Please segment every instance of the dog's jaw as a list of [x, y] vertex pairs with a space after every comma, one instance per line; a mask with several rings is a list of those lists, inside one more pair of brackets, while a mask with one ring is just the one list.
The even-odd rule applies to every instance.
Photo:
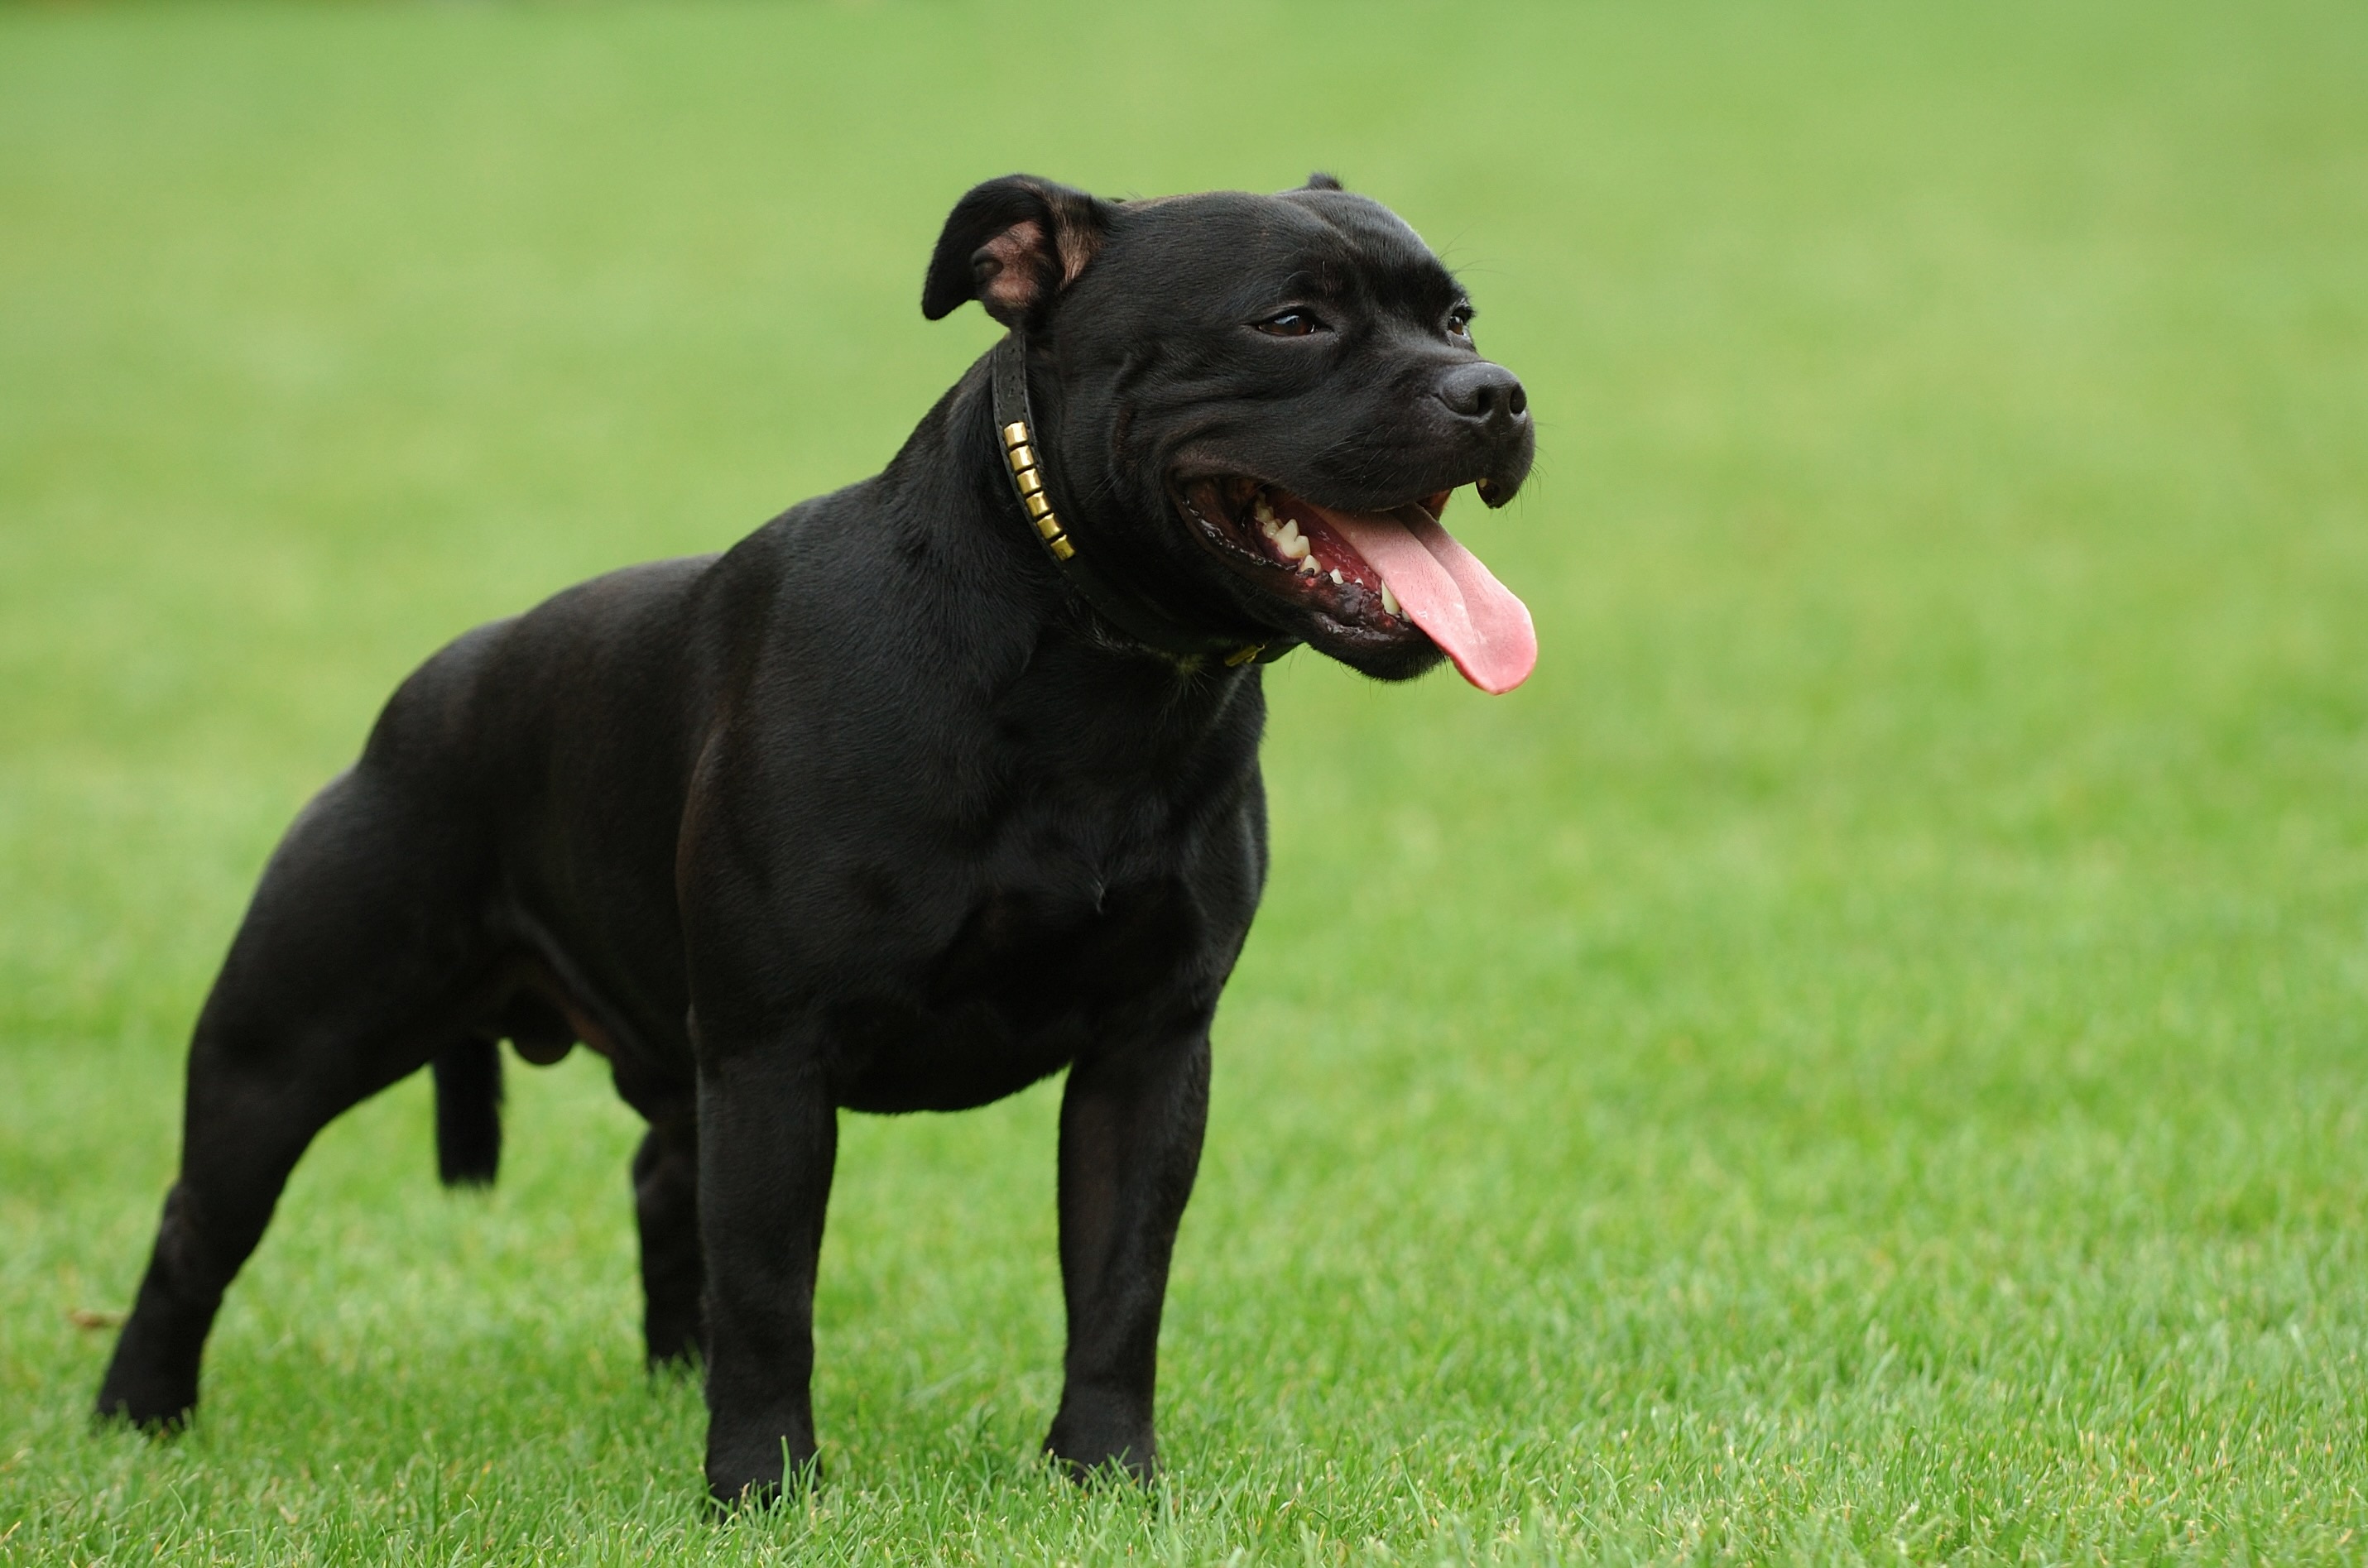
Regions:
[[1443, 490], [1378, 511], [1351, 511], [1325, 506], [1277, 485], [1238, 475], [1176, 483], [1173, 500], [1198, 540], [1244, 583], [1294, 622], [1291, 629], [1320, 650], [1381, 678], [1403, 678], [1434, 666], [1443, 653], [1474, 685], [1491, 692], [1508, 691], [1526, 678], [1535, 662], [1535, 641], [1527, 608], [1438, 524], [1452, 490]]
[[[1281, 488], [1239, 476], [1178, 485], [1176, 502], [1201, 542], [1260, 589], [1316, 616], [1342, 632], [1408, 642], [1421, 637], [1378, 572], [1298, 497]], [[1435, 515], [1447, 497], [1443, 492], [1424, 501]]]

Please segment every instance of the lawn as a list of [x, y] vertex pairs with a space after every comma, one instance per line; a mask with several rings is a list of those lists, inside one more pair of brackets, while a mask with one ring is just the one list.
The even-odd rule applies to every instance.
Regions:
[[[0, 1562], [2361, 1561], [2368, 1557], [2368, 9], [2353, 5], [1678, 3], [1668, 5], [176, 6], [0, 9]], [[173, 1165], [185, 1034], [267, 850], [404, 672], [448, 636], [615, 563], [723, 545], [791, 501], [871, 472], [994, 332], [976, 312], [925, 324], [920, 272], [944, 211], [973, 180], [1023, 167], [1115, 194], [1293, 184], [1319, 166], [1398, 208], [1474, 288], [1481, 345], [1524, 375], [1541, 419], [1541, 469], [1516, 506], [1452, 522], [1535, 610], [1543, 662], [1520, 693], [1372, 686], [1303, 652], [1270, 670], [1274, 877], [1219, 1025], [1214, 1115], [1163, 1338], [1164, 1480], [1152, 1491], [1073, 1489], [1033, 1457], [1058, 1388], [1051, 1085], [965, 1116], [847, 1119], [817, 1317], [826, 1486], [778, 1516], [703, 1521], [697, 1389], [643, 1374], [626, 1164], [638, 1128], [590, 1059], [512, 1072], [509, 1157], [490, 1197], [436, 1187], [425, 1083], [401, 1085], [323, 1136], [222, 1313], [199, 1425], [170, 1445], [88, 1427], [85, 1411]]]

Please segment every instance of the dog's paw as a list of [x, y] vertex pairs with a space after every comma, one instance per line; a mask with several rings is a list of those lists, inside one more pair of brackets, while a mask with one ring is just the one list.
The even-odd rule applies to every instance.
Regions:
[[111, 1385], [102, 1392], [93, 1412], [93, 1424], [100, 1427], [129, 1426], [154, 1438], [174, 1437], [188, 1428], [194, 1415], [196, 1394], [193, 1389], [184, 1393], [174, 1391], [118, 1390]]
[[710, 1517], [719, 1522], [742, 1514], [761, 1513], [780, 1506], [786, 1499], [803, 1499], [822, 1484], [823, 1470], [819, 1454], [810, 1453], [802, 1460], [794, 1460], [768, 1474], [736, 1473], [712, 1461], [707, 1470]]
[[1064, 1410], [1056, 1419], [1043, 1447], [1044, 1453], [1065, 1475], [1081, 1483], [1103, 1480], [1123, 1480], [1139, 1484], [1150, 1483], [1156, 1471], [1156, 1445], [1148, 1425], [1120, 1421], [1102, 1421], [1076, 1417]]

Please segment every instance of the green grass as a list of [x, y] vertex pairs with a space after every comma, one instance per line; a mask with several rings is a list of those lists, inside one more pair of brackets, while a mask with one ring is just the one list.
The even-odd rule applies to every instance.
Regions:
[[[2368, 11], [2355, 6], [1679, 4], [1663, 6], [101, 8], [0, 11], [0, 1561], [76, 1562], [2332, 1561], [2368, 1558]], [[1220, 1022], [1215, 1114], [1166, 1319], [1160, 1487], [1079, 1493], [1032, 1459], [1057, 1389], [1051, 1086], [964, 1117], [848, 1121], [818, 1313], [825, 1489], [782, 1517], [702, 1523], [696, 1390], [642, 1375], [625, 1162], [636, 1131], [590, 1062], [515, 1072], [507, 1168], [489, 1199], [435, 1187], [424, 1085], [403, 1085], [323, 1137], [220, 1322], [199, 1426], [169, 1446], [85, 1425], [109, 1337], [68, 1319], [127, 1303], [173, 1159], [184, 1033], [269, 844], [406, 669], [450, 634], [616, 562], [724, 544], [787, 502], [872, 471], [992, 329], [918, 318], [919, 274], [939, 220], [969, 182], [1021, 166], [1115, 193], [1292, 183], [1319, 166], [1397, 206], [1475, 287], [1482, 344], [1525, 375], [1542, 418], [1542, 470], [1521, 503], [1463, 531], [1537, 611], [1544, 662], [1520, 694], [1372, 687], [1302, 653], [1271, 672], [1272, 892]]]

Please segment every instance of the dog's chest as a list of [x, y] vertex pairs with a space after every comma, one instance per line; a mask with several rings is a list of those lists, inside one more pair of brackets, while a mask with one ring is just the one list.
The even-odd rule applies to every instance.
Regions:
[[1157, 1029], [1164, 1015], [1176, 1013], [1210, 941], [1208, 912], [1184, 879], [1171, 878], [1105, 888], [1019, 884], [990, 889], [971, 907], [953, 936], [905, 985], [851, 1000], [841, 1009], [841, 1100], [858, 1109], [958, 1109], [999, 1098], [1062, 1068], [1091, 1043]]
[[890, 801], [901, 825], [872, 839], [898, 852], [871, 856], [846, 886], [857, 903], [827, 925], [870, 939], [833, 945], [835, 975], [863, 978], [839, 992], [831, 1026], [840, 1102], [863, 1110], [954, 1109], [995, 1100], [1057, 1071], [1087, 1051], [1112, 1050], [1204, 1017], [1254, 911], [1263, 859], [1255, 758], [1258, 711], [1229, 687], [1188, 702], [1156, 685], [1111, 696], [1056, 660], [1041, 658], [1036, 672], [974, 728], [950, 723], [947, 753], [910, 773]]

